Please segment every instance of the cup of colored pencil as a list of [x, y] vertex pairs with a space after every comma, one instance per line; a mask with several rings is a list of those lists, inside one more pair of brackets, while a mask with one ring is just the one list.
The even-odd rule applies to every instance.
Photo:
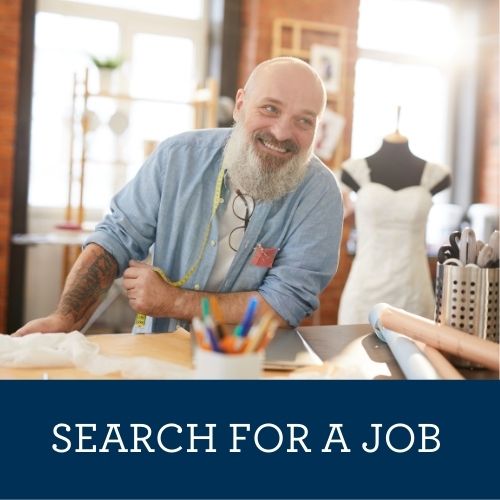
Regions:
[[234, 327], [226, 326], [223, 314], [216, 298], [212, 297], [208, 298], [204, 297], [201, 302], [202, 316], [193, 318], [192, 323], [192, 330], [196, 340], [195, 367], [195, 377], [201, 379], [256, 379], [260, 377], [264, 350], [273, 337], [278, 327], [278, 322], [270, 312], [265, 314], [257, 320], [258, 300], [255, 296], [250, 298], [244, 315], [240, 323]]

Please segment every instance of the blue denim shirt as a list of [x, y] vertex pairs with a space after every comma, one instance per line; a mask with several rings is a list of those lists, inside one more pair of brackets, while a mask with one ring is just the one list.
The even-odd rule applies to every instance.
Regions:
[[[222, 163], [223, 150], [231, 129], [213, 129], [188, 132], [166, 139], [146, 161], [137, 174], [112, 200], [110, 212], [87, 239], [85, 244], [96, 243], [112, 254], [118, 263], [120, 277], [128, 265], [129, 259], [144, 260], [149, 250], [154, 244], [154, 265], [160, 267], [173, 280], [181, 279], [197, 259], [210, 218], [217, 177]], [[257, 202], [242, 242], [219, 292], [256, 291], [291, 325], [295, 325], [318, 307], [318, 295], [327, 285], [337, 268], [343, 216], [341, 194], [334, 174], [314, 156], [305, 177], [296, 190], [277, 200], [269, 202]], [[203, 290], [214, 265], [218, 242], [218, 225], [216, 216], [212, 224], [208, 241], [200, 265], [182, 288]], [[265, 248], [280, 248], [271, 269], [251, 264], [253, 251], [259, 243]], [[167, 332], [188, 324], [172, 318], [153, 318], [152, 332]], [[222, 198], [230, 199], [228, 194], [223, 186]], [[227, 203], [222, 203], [217, 210], [225, 210]]]

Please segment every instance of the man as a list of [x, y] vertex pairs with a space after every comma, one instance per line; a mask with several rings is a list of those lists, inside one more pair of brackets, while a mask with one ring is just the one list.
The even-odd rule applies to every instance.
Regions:
[[[15, 333], [19, 335], [35, 332], [65, 332], [82, 328], [114, 280], [123, 274], [123, 285], [131, 307], [137, 312], [149, 316], [144, 329], [155, 332], [173, 331], [179, 326], [186, 326], [193, 316], [200, 315], [200, 298], [216, 294], [227, 323], [236, 324], [242, 319], [249, 297], [257, 295], [261, 303], [260, 312], [273, 311], [283, 325], [295, 325], [318, 307], [318, 296], [336, 271], [342, 225], [342, 204], [340, 191], [333, 175], [312, 153], [316, 129], [326, 104], [326, 94], [319, 76], [309, 65], [298, 59], [285, 57], [265, 61], [252, 72], [244, 88], [237, 91], [234, 113], [234, 129], [197, 130], [165, 140], [147, 160], [134, 179], [113, 198], [110, 213], [96, 228], [69, 274], [57, 310], [47, 317], [31, 321]], [[142, 262], [152, 250], [154, 268]]]

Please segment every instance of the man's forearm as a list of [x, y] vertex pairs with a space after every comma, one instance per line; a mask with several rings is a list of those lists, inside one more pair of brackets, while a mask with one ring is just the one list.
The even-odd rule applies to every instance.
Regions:
[[191, 320], [193, 316], [201, 316], [201, 298], [206, 297], [210, 298], [212, 296], [216, 298], [223, 313], [225, 324], [238, 324], [242, 319], [247, 308], [250, 297], [254, 296], [258, 298], [260, 303], [257, 313], [257, 318], [268, 312], [272, 312], [280, 322], [280, 326], [284, 327], [288, 326], [286, 321], [277, 314], [274, 310], [262, 297], [258, 292], [244, 292], [222, 293], [202, 292], [180, 289], [178, 289], [174, 299], [169, 308], [168, 316], [175, 317], [181, 319]]
[[156, 273], [153, 266], [130, 260], [130, 267], [126, 269], [123, 275], [123, 287], [133, 310], [139, 313], [154, 317], [162, 317], [175, 318], [181, 320], [190, 320], [195, 316], [201, 316], [201, 301], [203, 297], [216, 297], [224, 316], [223, 321], [227, 324], [238, 324], [242, 319], [248, 306], [249, 299], [253, 296], [258, 298], [260, 303], [257, 312], [257, 318], [268, 312], [273, 313], [279, 321], [280, 326], [287, 326], [287, 322], [269, 305], [257, 291], [219, 293], [178, 288], [170, 284]]
[[72, 323], [72, 328], [79, 329], [85, 324], [99, 303], [102, 297], [110, 287], [116, 277], [118, 268], [116, 260], [106, 251], [101, 247], [95, 244], [90, 244], [83, 251], [75, 263], [67, 279], [56, 313]]

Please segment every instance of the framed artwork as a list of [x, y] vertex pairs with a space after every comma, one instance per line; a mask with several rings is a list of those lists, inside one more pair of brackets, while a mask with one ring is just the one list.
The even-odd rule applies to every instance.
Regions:
[[344, 117], [328, 108], [327, 107], [319, 124], [314, 147], [315, 154], [323, 160], [328, 162], [332, 157], [334, 152], [341, 138], [345, 123]]
[[340, 90], [341, 78], [341, 53], [340, 49], [336, 47], [316, 44], [312, 44], [310, 50], [310, 64], [319, 74], [323, 82], [328, 93], [335, 93]]

